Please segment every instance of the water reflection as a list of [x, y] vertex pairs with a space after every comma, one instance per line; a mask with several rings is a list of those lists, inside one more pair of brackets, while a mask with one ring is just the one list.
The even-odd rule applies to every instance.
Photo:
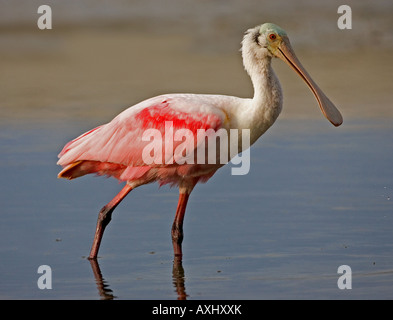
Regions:
[[102, 300], [112, 300], [117, 297], [113, 295], [113, 291], [109, 288], [109, 286], [103, 277], [97, 260], [95, 259], [91, 259], [90, 261], [89, 259], [92, 268], [96, 283], [98, 291], [99, 294]]
[[[173, 285], [177, 294], [177, 300], [185, 300], [189, 296], [186, 294], [185, 283], [185, 274], [184, 269], [182, 265], [182, 259], [175, 256], [173, 263], [172, 275], [172, 279]], [[103, 277], [98, 261], [95, 259], [91, 259], [90, 262], [96, 283], [98, 291], [98, 293], [102, 300], [112, 300], [117, 298], [113, 293], [113, 291], [109, 288], [109, 284], [107, 282]]]
[[182, 259], [179, 257], [175, 256], [174, 258], [172, 274], [173, 284], [175, 288], [175, 292], [177, 292], [178, 298], [176, 299], [181, 300], [186, 300], [187, 296], [185, 288], [185, 274], [184, 269], [182, 265]]

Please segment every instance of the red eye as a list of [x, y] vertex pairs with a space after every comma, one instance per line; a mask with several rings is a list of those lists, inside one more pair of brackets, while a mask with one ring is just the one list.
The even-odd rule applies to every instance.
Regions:
[[276, 35], [274, 34], [270, 34], [269, 37], [271, 40], [275, 40], [276, 39]]

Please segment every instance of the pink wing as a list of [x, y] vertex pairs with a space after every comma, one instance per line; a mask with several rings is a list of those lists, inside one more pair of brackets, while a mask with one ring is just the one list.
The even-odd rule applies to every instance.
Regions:
[[[143, 150], [150, 141], [142, 141], [143, 133], [149, 129], [159, 130], [163, 138], [165, 134], [165, 122], [171, 121], [174, 130], [185, 128], [191, 131], [196, 136], [197, 129], [212, 129], [216, 131], [223, 125], [223, 113], [217, 108], [204, 106], [200, 108], [195, 108], [198, 102], [194, 97], [189, 113], [184, 108], [185, 104], [181, 97], [162, 96], [148, 100], [126, 110], [113, 119], [110, 123], [100, 126], [85, 133], [65, 145], [59, 156], [58, 164], [65, 168], [58, 175], [65, 178], [72, 179], [86, 174], [93, 173], [112, 176], [123, 181], [129, 181], [138, 179], [147, 173], [153, 168], [160, 168], [167, 167], [166, 172], [160, 173], [169, 176], [171, 171], [176, 170], [176, 168], [169, 169], [164, 160], [161, 164], [153, 163], [146, 165], [142, 155]], [[177, 149], [175, 144], [173, 150]], [[178, 171], [183, 169], [177, 167]]]

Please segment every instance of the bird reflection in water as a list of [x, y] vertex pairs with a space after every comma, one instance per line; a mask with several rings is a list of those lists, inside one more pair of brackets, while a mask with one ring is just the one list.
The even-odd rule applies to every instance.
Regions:
[[113, 295], [113, 291], [109, 288], [109, 286], [103, 277], [97, 260], [95, 259], [89, 259], [95, 279], [98, 291], [99, 294], [102, 300], [112, 300], [117, 297]]
[[[182, 261], [181, 257], [174, 256], [174, 259], [172, 273], [172, 277], [173, 283], [178, 300], [185, 300], [189, 296], [186, 294], [185, 283], [185, 274], [184, 269], [182, 265]], [[117, 298], [109, 287], [109, 285], [105, 279], [103, 278], [101, 270], [98, 263], [97, 259], [89, 259], [92, 269], [99, 294], [102, 300], [112, 300]]]
[[184, 269], [182, 265], [182, 258], [175, 255], [173, 265], [172, 276], [173, 280], [173, 284], [175, 288], [175, 292], [177, 292], [178, 298], [178, 300], [186, 300], [188, 295], [186, 294], [185, 285], [185, 274]]

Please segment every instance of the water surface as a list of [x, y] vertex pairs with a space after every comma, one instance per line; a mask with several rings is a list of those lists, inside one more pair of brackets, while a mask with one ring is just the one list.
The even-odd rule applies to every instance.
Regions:
[[[104, 237], [98, 264], [105, 285], [117, 299], [177, 299], [177, 290], [184, 290], [190, 299], [339, 298], [392, 298], [393, 247], [392, 242], [392, 149], [386, 148], [393, 129], [386, 121], [369, 124], [351, 123], [339, 130], [318, 130], [325, 122], [293, 122], [282, 120], [252, 148], [251, 173], [245, 176], [231, 176], [229, 167], [221, 170], [208, 184], [198, 186], [192, 194], [185, 221], [183, 277], [173, 265], [170, 229], [177, 200], [177, 191], [166, 187], [144, 186], [132, 192], [117, 209]], [[1, 298], [54, 299], [96, 299], [101, 297], [96, 284], [97, 270], [86, 258], [90, 248], [98, 210], [122, 187], [114, 180], [95, 177], [86, 177], [71, 182], [57, 179], [56, 152], [64, 137], [79, 128], [75, 123], [69, 127], [42, 124], [38, 127], [3, 126], [1, 130], [2, 163], [1, 182], [2, 223], [1, 228]], [[346, 264], [353, 270], [353, 290], [340, 291], [337, 287], [337, 267]], [[38, 265], [50, 265], [53, 273], [53, 290], [39, 290], [36, 283]], [[298, 126], [310, 128], [306, 131], [297, 130]]]

